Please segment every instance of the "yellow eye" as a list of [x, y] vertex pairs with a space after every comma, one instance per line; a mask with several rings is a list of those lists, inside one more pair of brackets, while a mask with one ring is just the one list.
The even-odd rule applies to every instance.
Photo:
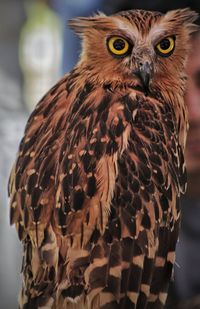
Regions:
[[118, 36], [114, 36], [110, 38], [109, 37], [108, 43], [108, 47], [111, 53], [118, 56], [122, 56], [126, 55], [129, 50], [130, 46], [128, 42], [123, 38]]
[[166, 57], [171, 55], [174, 50], [175, 46], [175, 38], [173, 37], [169, 37], [165, 38], [156, 45], [156, 49], [158, 54], [161, 56]]

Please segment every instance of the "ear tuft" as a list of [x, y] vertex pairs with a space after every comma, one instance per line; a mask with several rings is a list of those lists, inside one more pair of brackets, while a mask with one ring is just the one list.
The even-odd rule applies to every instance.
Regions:
[[86, 30], [93, 28], [95, 29], [104, 27], [105, 29], [107, 18], [108, 17], [104, 14], [100, 12], [97, 13], [97, 14], [91, 17], [79, 17], [72, 19], [68, 21], [68, 24], [71, 29], [75, 31], [75, 33], [81, 36]]
[[183, 9], [179, 9], [170, 11], [165, 15], [167, 20], [177, 22], [175, 23], [181, 26], [181, 25], [185, 25], [188, 29], [189, 33], [191, 33], [195, 32], [199, 30], [199, 26], [198, 25], [194, 23], [199, 17], [199, 14], [189, 8], [185, 8]]
[[192, 23], [196, 21], [198, 19], [199, 15], [196, 11], [194, 11], [189, 8], [185, 8], [183, 9], [177, 10], [177, 15], [181, 16], [180, 17], [180, 20], [185, 23]]

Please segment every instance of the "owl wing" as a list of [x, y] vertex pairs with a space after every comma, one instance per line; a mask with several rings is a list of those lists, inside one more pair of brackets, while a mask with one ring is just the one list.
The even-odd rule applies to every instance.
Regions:
[[[29, 120], [21, 143], [17, 160], [12, 172], [10, 182], [11, 206], [11, 222], [16, 224], [19, 236], [32, 253], [32, 261], [29, 254], [27, 261], [40, 288], [37, 287], [38, 296], [42, 289], [41, 281], [60, 283], [59, 294], [64, 300], [75, 298], [85, 291], [95, 308], [95, 301], [102, 308], [126, 307], [133, 304], [144, 304], [148, 301], [162, 303], [173, 264], [179, 214], [176, 205], [176, 197], [181, 191], [185, 181], [184, 163], [180, 146], [178, 142], [174, 112], [168, 103], [146, 98], [130, 88], [128, 95], [122, 90], [113, 91], [102, 87], [96, 88], [88, 83], [76, 88], [66, 76], [61, 82], [52, 89], [38, 105]], [[43, 252], [43, 259], [36, 261], [38, 251]], [[54, 251], [51, 256], [51, 262], [44, 252]], [[45, 274], [46, 270], [53, 275], [46, 279]], [[59, 261], [55, 255], [59, 249]], [[37, 253], [33, 254], [33, 248], [37, 248]], [[46, 245], [50, 243], [50, 250]], [[23, 272], [27, 272], [26, 266]]]
[[[66, 99], [67, 94], [66, 87], [66, 80], [69, 80], [67, 75], [62, 80], [45, 95], [38, 104], [28, 120], [25, 130], [24, 136], [21, 141], [16, 161], [12, 169], [10, 176], [8, 189], [10, 198], [10, 223], [16, 225], [20, 240], [24, 240], [27, 234], [31, 232], [35, 245], [39, 246], [43, 239], [42, 231], [44, 230], [50, 220], [51, 213], [53, 206], [53, 196], [55, 189], [54, 183], [57, 153], [60, 146], [61, 133], [63, 129], [65, 120], [65, 116], [67, 112], [69, 103]], [[41, 233], [37, 234], [36, 231]]]
[[[108, 115], [104, 111], [112, 99], [112, 93], [105, 93], [104, 88], [94, 89], [89, 83], [79, 87], [74, 87], [73, 74], [65, 77], [41, 100], [31, 115], [26, 126], [24, 136], [20, 144], [17, 160], [12, 170], [9, 183], [10, 206], [10, 223], [16, 225], [19, 237], [23, 241], [25, 258], [23, 263], [24, 281], [23, 302], [29, 301], [30, 297], [24, 294], [33, 294], [35, 299], [41, 293], [40, 289], [43, 289], [42, 281], [53, 289], [58, 279], [55, 275], [50, 279], [46, 279], [45, 274], [51, 272], [57, 275], [58, 263], [56, 240], [63, 261], [69, 259], [73, 261], [72, 247], [75, 247], [76, 255], [80, 249], [82, 255], [82, 247], [87, 244], [96, 226], [102, 232], [108, 219], [110, 202], [113, 194], [117, 170], [116, 161], [118, 151], [122, 152], [127, 142], [128, 127], [126, 123], [122, 124], [122, 120], [114, 119], [116, 115], [115, 107], [111, 108]], [[117, 136], [110, 138], [112, 126], [116, 131]], [[110, 133], [106, 130], [110, 126]], [[65, 271], [71, 272], [71, 269]]]
[[[20, 307], [27, 306], [34, 308], [38, 307], [43, 304], [51, 303], [55, 297], [55, 287], [57, 282], [58, 264], [58, 246], [55, 234], [52, 228], [51, 218], [55, 205], [55, 196], [56, 192], [55, 179], [58, 157], [58, 151], [62, 144], [62, 135], [65, 129], [66, 123], [66, 117], [70, 104], [70, 99], [67, 100], [73, 78], [73, 73], [70, 80], [68, 74], [44, 96], [31, 114], [26, 126], [24, 136], [21, 141], [16, 161], [12, 169], [9, 182], [10, 208], [10, 223], [15, 225], [18, 233], [19, 239], [23, 242], [24, 254], [22, 265], [23, 280], [19, 300]], [[71, 98], [76, 94], [72, 93]]]
[[[106, 92], [100, 97], [104, 98], [97, 105], [99, 109], [96, 115], [94, 109], [90, 121], [96, 125], [92, 125], [91, 138], [84, 138], [84, 142], [75, 147], [79, 153], [78, 163], [82, 155], [87, 155], [87, 162], [84, 175], [88, 174], [86, 181], [81, 181], [89, 187], [87, 179], [94, 176], [95, 189], [86, 204], [89, 211], [85, 218], [81, 218], [82, 228], [79, 224], [80, 243], [83, 248], [88, 248], [83, 253], [79, 252], [80, 258], [75, 257], [72, 264], [74, 274], [82, 266], [84, 270], [79, 284], [86, 283], [88, 296], [94, 303], [94, 308], [130, 308], [134, 305], [138, 308], [144, 308], [148, 304], [155, 308], [161, 307], [165, 304], [167, 290], [175, 258], [175, 247], [178, 235], [180, 214], [178, 200], [180, 193], [185, 191], [186, 174], [182, 150], [178, 138], [179, 129], [173, 107], [167, 102], [147, 98], [133, 90], [129, 89], [129, 93], [121, 91], [112, 93]], [[66, 287], [63, 294], [67, 297], [71, 297], [72, 290], [75, 296], [81, 290], [75, 285], [78, 281], [75, 274], [76, 279], [70, 288]], [[65, 194], [61, 192], [62, 200], [61, 205], [63, 205]], [[97, 212], [94, 216], [94, 208]]]
[[[162, 308], [166, 299], [168, 286], [171, 276], [173, 265], [175, 261], [175, 248], [178, 236], [180, 215], [179, 206], [179, 196], [186, 190], [186, 172], [183, 155], [178, 136], [180, 130], [179, 123], [172, 105], [161, 99], [157, 100], [143, 97], [139, 95], [134, 96], [132, 93], [123, 98], [125, 110], [129, 110], [130, 118], [132, 114], [132, 124], [127, 148], [118, 160], [118, 175], [114, 197], [112, 201], [111, 212], [114, 207], [113, 216], [121, 228], [120, 240], [124, 255], [118, 257], [118, 263], [122, 265], [120, 276], [121, 280], [120, 288], [116, 289], [116, 282], [112, 285], [119, 297], [118, 306], [116, 300], [112, 301], [113, 308], [147, 308]], [[110, 308], [111, 303], [107, 303], [103, 308]]]
[[[112, 158], [102, 176], [105, 184], [111, 173], [115, 181], [113, 183], [114, 193], [109, 205], [109, 217], [103, 230], [102, 237], [98, 235], [99, 227], [95, 225], [95, 239], [89, 250], [89, 260], [87, 253], [85, 259], [90, 261], [84, 273], [84, 277], [89, 287], [89, 294], [93, 300], [93, 295], [97, 295], [99, 308], [130, 308], [134, 306], [144, 309], [147, 304], [153, 308], [163, 307], [166, 299], [168, 284], [171, 277], [172, 269], [175, 259], [175, 247], [178, 235], [180, 214], [178, 200], [180, 193], [185, 191], [186, 174], [182, 150], [178, 138], [178, 125], [173, 107], [167, 102], [147, 98], [133, 90], [127, 94], [117, 93], [111, 97], [112, 101], [107, 110], [104, 105], [104, 110], [110, 122], [106, 122], [108, 141], [117, 141], [115, 151], [110, 152], [103, 152], [103, 163]], [[80, 266], [84, 259], [77, 259], [75, 264]], [[114, 118], [120, 130], [112, 126]], [[93, 148], [98, 144], [98, 137], [94, 142]], [[109, 111], [114, 110], [113, 117]], [[115, 165], [111, 165], [114, 158]], [[120, 140], [126, 142], [120, 144]]]

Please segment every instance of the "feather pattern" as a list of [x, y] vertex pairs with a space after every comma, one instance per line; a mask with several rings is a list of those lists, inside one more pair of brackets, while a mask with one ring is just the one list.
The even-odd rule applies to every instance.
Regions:
[[[77, 66], [51, 89], [38, 104], [29, 119], [20, 145], [17, 159], [11, 173], [9, 185], [10, 203], [10, 222], [15, 225], [24, 247], [24, 255], [22, 268], [23, 284], [19, 299], [20, 308], [69, 308], [73, 309], [160, 308], [164, 306], [175, 257], [174, 253], [178, 234], [180, 215], [178, 198], [186, 189], [186, 174], [183, 154], [187, 127], [187, 116], [183, 100], [185, 80], [183, 76], [183, 65], [179, 64], [180, 70], [176, 75], [180, 82], [179, 94], [172, 94], [172, 89], [163, 82], [161, 77], [152, 85], [148, 97], [144, 92], [137, 78], [120, 75], [113, 69], [113, 77], [105, 72], [103, 80], [93, 66], [93, 58], [87, 63], [87, 54], [83, 55]], [[128, 11], [111, 18], [101, 14], [94, 18], [77, 20], [70, 25], [80, 34], [90, 38], [89, 24], [94, 23], [99, 26], [93, 30], [102, 33], [114, 28], [117, 19], [122, 23], [133, 23], [132, 18], [137, 15], [135, 25], [139, 28], [137, 18], [144, 23], [148, 21], [149, 27], [170, 18], [168, 13], [164, 18], [161, 14], [141, 11]], [[191, 30], [191, 23], [196, 15], [190, 11], [183, 10], [183, 17]], [[106, 27], [102, 28], [104, 23], [99, 18], [107, 19]], [[172, 15], [182, 14], [175, 11]]]

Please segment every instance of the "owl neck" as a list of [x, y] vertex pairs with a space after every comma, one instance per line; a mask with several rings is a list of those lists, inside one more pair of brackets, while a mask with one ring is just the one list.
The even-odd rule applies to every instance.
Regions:
[[[76, 72], [77, 80], [76, 82], [83, 84], [83, 82], [89, 82], [94, 85], [101, 86], [110, 85], [110, 88], [113, 89], [125, 87], [135, 88], [135, 89], [144, 93], [144, 90], [139, 82], [137, 77], [133, 75], [129, 77], [121, 72], [118, 75], [115, 71], [115, 69], [107, 71], [106, 68], [95, 68], [94, 66], [86, 65], [84, 61], [80, 61], [77, 65], [74, 70]], [[172, 104], [176, 104], [176, 101], [180, 101], [184, 96], [186, 83], [186, 79], [185, 75], [179, 77], [175, 76], [172, 76], [164, 78], [154, 78], [150, 84], [150, 91], [149, 96], [153, 97], [157, 99], [163, 99], [172, 102]]]

